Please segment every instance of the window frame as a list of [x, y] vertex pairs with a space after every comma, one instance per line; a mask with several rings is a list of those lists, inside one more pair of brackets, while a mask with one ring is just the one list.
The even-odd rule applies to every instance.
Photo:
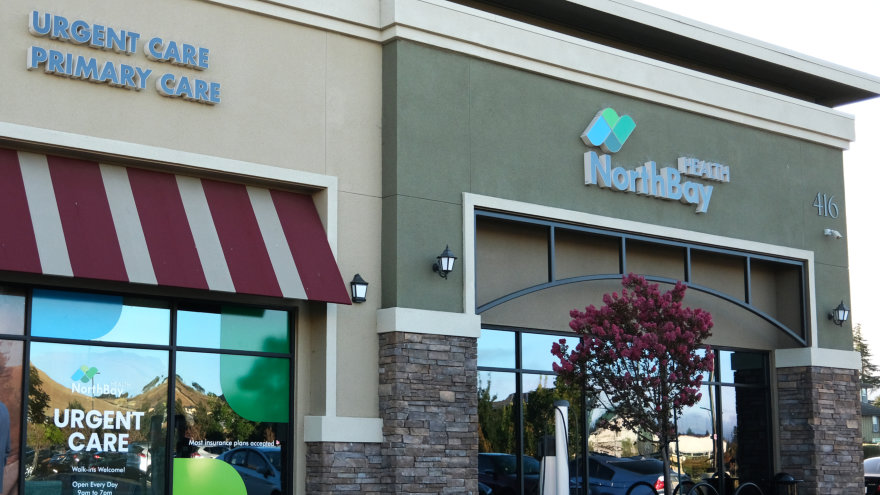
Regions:
[[[523, 358], [522, 335], [529, 334], [550, 335], [555, 337], [572, 339], [578, 337], [574, 333], [485, 324], [481, 326], [483, 330], [504, 331], [514, 333], [515, 368], [506, 368], [502, 366], [477, 366], [477, 373], [488, 372], [510, 373], [515, 376], [515, 392], [514, 429], [517, 466], [517, 476], [520, 493], [525, 493], [523, 456], [524, 456], [524, 422], [522, 402], [523, 390], [523, 382], [522, 375], [528, 374], [543, 375], [556, 375], [553, 371], [531, 369], [522, 367]], [[763, 384], [738, 384], [733, 382], [731, 377], [721, 376], [711, 381], [704, 381], [703, 387], [712, 387], [717, 391], [714, 431], [723, 432], [722, 418], [724, 409], [720, 393], [725, 389], [735, 389], [739, 388], [762, 389], [768, 404], [767, 413], [770, 417], [766, 418], [768, 428], [772, 430], [772, 417], [774, 409], [771, 399], [771, 379], [768, 352], [744, 349], [712, 348], [716, 353], [715, 363], [717, 371], [721, 368], [722, 359], [717, 351], [728, 352], [746, 352], [762, 355]], [[768, 435], [767, 455], [771, 463], [774, 461], [772, 435]], [[714, 446], [716, 463], [724, 463], [723, 468], [727, 467], [717, 442]], [[582, 436], [575, 440], [580, 443], [582, 453], [589, 450], [587, 437]], [[478, 338], [477, 349], [479, 364], [479, 340]], [[767, 473], [773, 473], [772, 465]], [[548, 348], [548, 359], [554, 360], [550, 356]], [[670, 444], [671, 449], [675, 448], [675, 444]]]
[[[297, 364], [296, 350], [298, 309], [295, 305], [285, 306], [283, 302], [264, 304], [240, 300], [248, 297], [219, 297], [212, 293], [206, 293], [204, 298], [188, 296], [153, 294], [58, 285], [34, 284], [0, 281], [0, 287], [22, 291], [25, 298], [24, 313], [24, 332], [20, 334], [0, 333], [1, 340], [19, 341], [23, 343], [22, 367], [25, 371], [31, 364], [30, 348], [33, 343], [44, 343], [154, 350], [168, 352], [168, 377], [176, 377], [176, 366], [179, 352], [190, 352], [276, 358], [286, 359], [289, 363], [288, 370], [289, 395], [287, 433], [283, 440], [287, 445], [288, 452], [282, 470], [282, 492], [291, 495], [295, 489], [295, 469], [296, 438], [295, 431], [296, 411], [295, 407], [296, 387], [295, 373]], [[31, 330], [34, 290], [43, 290], [116, 296], [160, 303], [170, 312], [168, 344], [141, 344], [121, 342], [33, 336]], [[186, 308], [231, 306], [285, 312], [287, 316], [288, 340], [289, 352], [272, 352], [186, 346], [177, 346], [177, 326], [176, 315], [182, 306]], [[21, 437], [18, 493], [25, 493], [25, 471], [24, 454], [27, 449], [27, 408], [29, 379], [27, 372], [22, 372], [22, 411], [20, 419], [20, 433]], [[165, 455], [164, 487], [157, 488], [157, 493], [172, 494], [174, 455]], [[172, 454], [175, 450], [174, 441], [175, 423], [173, 414], [168, 414], [165, 436], [165, 451]], [[169, 380], [167, 404], [172, 407], [176, 399], [174, 378]]]

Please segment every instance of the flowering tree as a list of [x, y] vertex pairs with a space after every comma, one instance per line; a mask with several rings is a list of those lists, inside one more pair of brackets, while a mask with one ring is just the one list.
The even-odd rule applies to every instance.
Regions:
[[[663, 456], [665, 494], [670, 494], [669, 471], [669, 444], [675, 435], [674, 417], [701, 399], [700, 388], [704, 374], [713, 370], [714, 356], [709, 346], [701, 343], [711, 334], [712, 320], [708, 312], [681, 306], [687, 287], [679, 281], [673, 289], [661, 294], [657, 284], [650, 284], [642, 277], [631, 274], [623, 278], [621, 293], [605, 294], [602, 308], [590, 306], [583, 312], [572, 309], [570, 326], [581, 338], [572, 350], [563, 338], [552, 345], [551, 353], [560, 360], [552, 367], [564, 383], [590, 385], [592, 393], [603, 406], [616, 413], [617, 421], [605, 422], [604, 427], [617, 431], [623, 428], [656, 436]], [[704, 347], [705, 353], [697, 352]]]

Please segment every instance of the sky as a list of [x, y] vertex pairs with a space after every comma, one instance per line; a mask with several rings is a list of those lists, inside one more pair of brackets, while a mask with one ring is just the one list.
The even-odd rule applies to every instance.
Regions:
[[[832, 63], [880, 77], [880, 0], [836, 0], [832, 2], [808, 0], [641, 0], [645, 4]], [[873, 100], [835, 108], [855, 117], [856, 140], [844, 154], [846, 224], [839, 222], [827, 227], [839, 230], [848, 240], [851, 300], [844, 301], [852, 309], [851, 320], [853, 326], [860, 324], [875, 363], [880, 364], [880, 312], [873, 306], [880, 269], [880, 261], [871, 242], [880, 238], [875, 227], [878, 223], [872, 212], [876, 204], [877, 185], [880, 181], [880, 168], [875, 166], [880, 152], [880, 97]], [[820, 318], [833, 308], [817, 308]]]

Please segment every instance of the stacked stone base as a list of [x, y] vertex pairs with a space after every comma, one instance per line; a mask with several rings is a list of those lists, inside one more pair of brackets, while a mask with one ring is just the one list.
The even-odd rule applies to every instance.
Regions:
[[432, 335], [415, 333], [392, 332], [380, 334], [379, 385], [379, 404], [383, 425], [383, 444], [343, 443], [309, 443], [308, 448], [306, 489], [308, 494], [353, 493], [386, 493], [477, 494], [477, 463], [478, 443], [476, 338]]
[[369, 495], [374, 494], [389, 493], [388, 486], [389, 478], [385, 476], [385, 467], [382, 462], [381, 445], [372, 443], [313, 442], [308, 443], [306, 493], [313, 494], [356, 493]]
[[[409, 493], [454, 494], [477, 494], [477, 476], [478, 440], [476, 338], [393, 332], [380, 335], [380, 374], [379, 401], [384, 440], [381, 444], [351, 443], [310, 443], [308, 447], [306, 491], [311, 494], [352, 493], [375, 494]], [[803, 481], [797, 492], [803, 495], [834, 493], [847, 494], [864, 493], [858, 371], [818, 367], [793, 367], [777, 369], [780, 465], [776, 471], [784, 471]]]
[[793, 367], [777, 369], [779, 431], [781, 462], [779, 470], [786, 472], [803, 481], [798, 488], [799, 495], [826, 494], [864, 494], [863, 461], [859, 399], [860, 390], [858, 372], [854, 370], [819, 367]]

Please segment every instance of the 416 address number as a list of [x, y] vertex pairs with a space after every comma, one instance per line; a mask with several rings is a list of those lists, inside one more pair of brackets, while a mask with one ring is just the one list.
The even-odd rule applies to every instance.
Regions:
[[836, 219], [839, 215], [839, 208], [834, 199], [834, 195], [830, 196], [824, 193], [818, 193], [812, 205], [818, 209], [818, 216], [824, 216]]

